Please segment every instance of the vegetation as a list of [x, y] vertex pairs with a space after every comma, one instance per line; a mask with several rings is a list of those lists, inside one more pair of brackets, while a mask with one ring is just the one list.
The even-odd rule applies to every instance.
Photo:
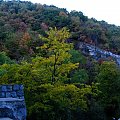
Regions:
[[86, 16], [84, 16], [82, 12], [74, 11], [69, 12], [65, 9], [59, 8], [52, 6], [38, 4], [34, 4], [30, 2], [26, 1], [12, 0], [14, 1], [5, 1], [1, 0], [0, 3], [0, 84], [23, 84], [25, 87], [25, 97], [27, 108], [28, 113], [27, 120], [112, 120], [112, 116], [117, 119], [120, 117], [120, 95], [119, 91], [120, 87], [120, 69], [114, 62], [110, 61], [97, 61], [93, 60], [90, 56], [84, 56], [78, 48], [80, 42], [88, 43], [99, 47], [106, 50], [112, 51], [113, 53], [120, 54], [120, 27], [114, 25], [110, 25], [103, 21], [98, 21], [92, 18], [90, 19]]

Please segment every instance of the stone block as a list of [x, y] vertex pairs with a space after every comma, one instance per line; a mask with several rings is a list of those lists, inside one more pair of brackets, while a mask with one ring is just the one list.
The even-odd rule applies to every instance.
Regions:
[[16, 84], [17, 85], [13, 85], [13, 90], [15, 91], [19, 91], [20, 86]]
[[14, 92], [7, 92], [6, 94], [6, 98], [17, 98], [17, 96], [16, 92], [12, 91]]
[[5, 92], [0, 92], [0, 98], [2, 98], [6, 97], [5, 94]]
[[19, 85], [19, 89], [22, 90], [24, 89], [24, 86], [23, 85]]
[[8, 92], [12, 91], [12, 85], [7, 85], [6, 88], [7, 86], [7, 90]]
[[7, 88], [4, 84], [1, 88], [1, 91], [6, 92], [7, 90]]
[[16, 98], [17, 96], [16, 92], [11, 92], [11, 96], [12, 98]]
[[18, 91], [16, 92], [18, 97], [20, 97], [24, 96], [24, 92], [22, 91]]
[[9, 92], [6, 93], [6, 98], [10, 98], [11, 97], [11, 93]]

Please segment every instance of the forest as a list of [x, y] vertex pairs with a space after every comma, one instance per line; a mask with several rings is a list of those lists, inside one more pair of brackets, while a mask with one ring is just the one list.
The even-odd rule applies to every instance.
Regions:
[[97, 60], [93, 59], [90, 55], [85, 55], [79, 48], [79, 42], [90, 44], [104, 50], [109, 51], [117, 55], [120, 55], [120, 27], [108, 23], [104, 21], [98, 21], [94, 18], [89, 18], [80, 11], [74, 11], [69, 12], [64, 8], [59, 8], [55, 6], [51, 5], [34, 4], [28, 1], [12, 0], [0, 0], [0, 84], [23, 84], [24, 86], [25, 98], [27, 110], [27, 120], [111, 120], [120, 118], [120, 67], [114, 60], [110, 59], [103, 59]]

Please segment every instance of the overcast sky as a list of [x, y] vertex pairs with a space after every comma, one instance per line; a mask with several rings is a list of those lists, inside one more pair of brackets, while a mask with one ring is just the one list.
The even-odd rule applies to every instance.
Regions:
[[84, 13], [84, 15], [88, 16], [90, 18], [92, 17], [98, 20], [103, 20], [111, 24], [115, 24], [119, 26], [120, 26], [120, 0], [29, 0], [32, 1], [34, 3], [38, 3], [50, 5], [54, 5], [61, 8], [65, 8], [69, 11], [74, 10], [80, 11]]

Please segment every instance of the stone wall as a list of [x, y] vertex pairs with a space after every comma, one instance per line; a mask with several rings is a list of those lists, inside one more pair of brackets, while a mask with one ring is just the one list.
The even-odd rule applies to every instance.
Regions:
[[23, 89], [24, 89], [23, 85], [20, 85], [17, 84], [13, 85], [0, 85], [0, 119], [3, 118], [9, 118], [13, 120], [26, 120], [26, 107], [24, 97], [24, 93]]
[[83, 54], [87, 55], [91, 55], [94, 59], [99, 60], [100, 59], [104, 60], [108, 60], [112, 58], [112, 60], [114, 60], [120, 67], [120, 55], [115, 54], [109, 51], [106, 51], [97, 47], [86, 43], [80, 42], [79, 43], [79, 49], [81, 50]]
[[15, 84], [17, 85], [0, 85], [0, 98], [15, 98], [24, 99], [23, 85], [19, 85]]

